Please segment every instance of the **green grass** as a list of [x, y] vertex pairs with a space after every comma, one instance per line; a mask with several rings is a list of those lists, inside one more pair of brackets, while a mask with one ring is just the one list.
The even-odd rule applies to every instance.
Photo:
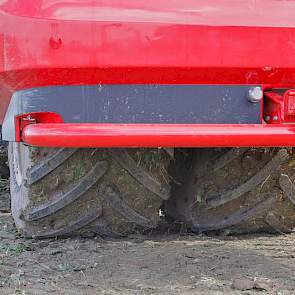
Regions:
[[27, 250], [27, 246], [24, 244], [20, 243], [20, 244], [13, 245], [5, 244], [0, 244], [0, 252], [5, 253], [11, 253], [20, 254]]

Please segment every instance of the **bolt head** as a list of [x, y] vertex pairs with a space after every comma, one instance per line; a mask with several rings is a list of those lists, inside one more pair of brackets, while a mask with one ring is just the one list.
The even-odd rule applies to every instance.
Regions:
[[263, 97], [263, 92], [261, 88], [262, 87], [253, 87], [249, 89], [248, 94], [248, 100], [253, 103], [255, 103], [260, 102]]
[[273, 116], [273, 121], [277, 121], [278, 120], [278, 116]]
[[270, 121], [270, 116], [265, 116], [264, 119], [266, 121]]

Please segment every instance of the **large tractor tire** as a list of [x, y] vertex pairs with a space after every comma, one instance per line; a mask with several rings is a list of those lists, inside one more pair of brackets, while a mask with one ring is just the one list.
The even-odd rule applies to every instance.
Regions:
[[7, 163], [7, 144], [5, 144], [5, 142], [0, 141], [0, 179], [8, 179], [9, 177], [9, 169]]
[[11, 204], [12, 214], [19, 230], [27, 237], [44, 238], [74, 235], [89, 235], [96, 234], [104, 236], [120, 236], [139, 231], [143, 231], [155, 228], [159, 220], [159, 210], [163, 201], [168, 199], [170, 193], [167, 174], [167, 168], [170, 160], [168, 154], [162, 149], [88, 149], [44, 148], [29, 147], [19, 143], [9, 143], [9, 160], [11, 176]]
[[202, 149], [186, 150], [185, 161], [177, 161], [177, 157], [184, 158], [184, 151], [176, 151], [176, 165], [182, 165], [172, 169], [180, 173], [171, 177], [176, 180], [172, 186], [172, 196], [166, 204], [166, 215], [171, 219], [195, 232], [207, 232], [212, 231], [225, 234], [237, 234], [255, 232], [289, 233], [295, 226], [295, 187], [293, 183], [295, 179], [295, 157], [292, 153], [292, 149], [280, 149], [276, 148], [268, 149], [238, 149]]

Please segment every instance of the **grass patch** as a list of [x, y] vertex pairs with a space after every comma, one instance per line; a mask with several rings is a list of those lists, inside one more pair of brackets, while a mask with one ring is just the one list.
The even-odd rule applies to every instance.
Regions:
[[5, 253], [9, 253], [20, 254], [26, 251], [27, 250], [27, 246], [24, 244], [20, 243], [20, 244], [13, 245], [7, 244], [0, 244], [0, 252]]

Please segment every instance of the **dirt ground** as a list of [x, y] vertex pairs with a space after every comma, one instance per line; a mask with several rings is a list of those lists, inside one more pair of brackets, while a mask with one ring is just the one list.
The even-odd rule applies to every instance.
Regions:
[[[283, 236], [256, 235], [236, 237], [216, 237], [167, 234], [163, 236], [132, 236], [128, 238], [119, 240], [104, 240], [98, 237], [91, 239], [84, 239], [76, 238], [60, 240], [26, 240], [20, 237], [15, 229], [9, 213], [1, 213], [0, 218], [0, 294], [137, 294], [181, 294], [185, 295], [204, 294], [295, 294], [295, 234]], [[256, 287], [250, 283], [255, 280], [259, 283]], [[242, 291], [246, 286], [249, 290]]]
[[107, 294], [114, 295], [161, 294], [166, 295], [180, 294], [184, 295], [203, 294], [295, 294], [295, 233], [281, 236], [261, 235], [253, 235], [233, 237], [225, 236], [198, 236], [166, 233], [146, 236], [134, 235], [124, 239], [108, 240], [97, 237], [89, 239], [74, 238], [55, 240], [27, 240], [21, 237], [15, 228], [9, 210], [9, 196], [7, 179], [0, 179], [0, 294]]

